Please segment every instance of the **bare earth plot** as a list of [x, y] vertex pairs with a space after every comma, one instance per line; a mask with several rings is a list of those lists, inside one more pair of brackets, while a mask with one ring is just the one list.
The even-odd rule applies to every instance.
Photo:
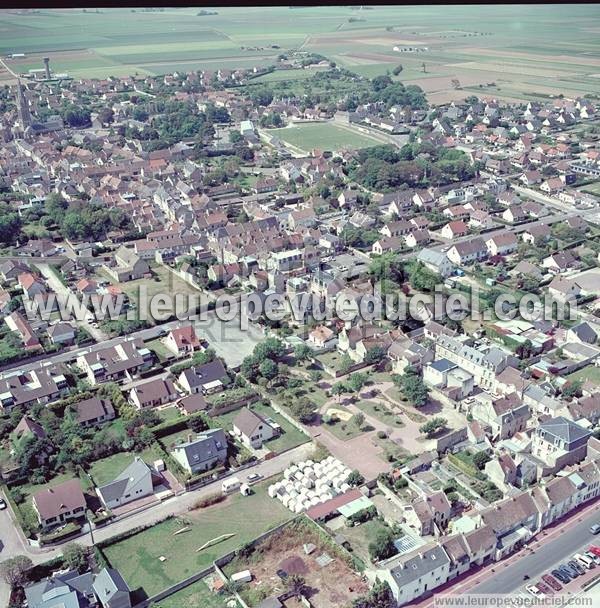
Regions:
[[[252, 608], [260, 603], [260, 598], [285, 591], [283, 585], [276, 573], [279, 568], [291, 575], [297, 574], [303, 577], [309, 589], [309, 598], [312, 604], [321, 608], [338, 608], [349, 605], [353, 600], [367, 591], [367, 585], [340, 557], [334, 554], [331, 546], [323, 542], [320, 536], [312, 528], [297, 530], [292, 525], [272, 535], [258, 545], [249, 558], [238, 557], [226, 567], [225, 571], [228, 576], [235, 572], [249, 568], [254, 577], [253, 582], [243, 587], [241, 592], [242, 596]], [[324, 553], [333, 558], [332, 562], [322, 568], [315, 559]], [[312, 543], [317, 546], [313, 553], [307, 556], [302, 546], [306, 543]]]

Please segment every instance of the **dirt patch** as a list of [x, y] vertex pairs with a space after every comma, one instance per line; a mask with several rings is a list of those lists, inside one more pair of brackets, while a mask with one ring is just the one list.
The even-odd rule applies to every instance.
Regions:
[[[348, 605], [355, 599], [368, 591], [368, 586], [362, 578], [350, 568], [341, 556], [337, 554], [338, 549], [325, 542], [311, 524], [290, 525], [272, 535], [257, 546], [252, 554], [246, 558], [239, 557], [225, 567], [228, 574], [249, 568], [254, 580], [242, 589], [242, 596], [251, 600], [249, 606], [261, 603], [257, 599], [286, 591], [285, 584], [277, 575], [277, 570], [284, 570], [288, 575], [297, 574], [303, 577], [308, 588], [308, 596], [312, 604], [321, 608], [337, 608]], [[334, 561], [321, 568], [315, 559], [325, 553]], [[303, 548], [305, 543], [313, 543], [317, 548], [307, 556]]]
[[304, 560], [299, 556], [293, 556], [285, 559], [280, 562], [279, 568], [284, 571], [289, 575], [297, 575], [302, 576], [306, 575], [309, 571], [308, 567]]

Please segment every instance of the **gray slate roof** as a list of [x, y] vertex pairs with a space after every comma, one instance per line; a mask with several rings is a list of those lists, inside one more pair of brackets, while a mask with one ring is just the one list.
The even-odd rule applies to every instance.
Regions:
[[[107, 606], [109, 601], [117, 605], [117, 602], [114, 602], [114, 598], [127, 597], [128, 601], [130, 592], [129, 588], [119, 572], [117, 570], [104, 568], [96, 577], [93, 586], [93, 588], [102, 605]], [[120, 600], [118, 605], [125, 605]], [[131, 605], [129, 600], [127, 605]]]
[[440, 546], [435, 546], [429, 549], [422, 550], [407, 559], [403, 557], [398, 563], [391, 568], [390, 572], [397, 584], [400, 588], [412, 582], [445, 565], [450, 563], [448, 556]]
[[227, 454], [227, 440], [223, 429], [213, 429], [199, 434], [194, 440], [176, 445], [174, 449], [183, 451], [189, 464], [192, 466], [216, 458], [225, 459]]
[[136, 457], [132, 463], [113, 481], [105, 485], [97, 488], [107, 502], [115, 500], [127, 494], [130, 488], [134, 486], [146, 475], [151, 475], [151, 468], [140, 458]]

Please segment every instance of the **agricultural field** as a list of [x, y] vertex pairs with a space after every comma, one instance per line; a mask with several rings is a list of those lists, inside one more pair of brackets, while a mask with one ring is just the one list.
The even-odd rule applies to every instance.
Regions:
[[[0, 16], [0, 54], [25, 53], [25, 57], [6, 60], [9, 68], [19, 72], [42, 67], [42, 56], [49, 55], [54, 72], [68, 72], [75, 77], [95, 77], [162, 74], [178, 70], [263, 67], [276, 64], [280, 54], [293, 49], [318, 53], [368, 79], [393, 70], [399, 63], [404, 68], [397, 79], [423, 87], [432, 102], [442, 103], [474, 93], [487, 94], [507, 100], [543, 99], [553, 95], [600, 94], [600, 9], [593, 5], [546, 5], [542, 11], [536, 4], [519, 6], [373, 7], [326, 6], [318, 7], [217, 7], [213, 15], [199, 14], [198, 8], [1, 11]], [[253, 81], [267, 83], [291, 78], [301, 84], [313, 70], [297, 70], [270, 74]], [[9, 72], [1, 71], [0, 79], [11, 80]]]
[[[292, 515], [280, 502], [268, 497], [266, 490], [268, 482], [254, 486], [254, 494], [246, 498], [236, 493], [219, 504], [190, 512], [184, 517], [170, 519], [102, 549], [111, 566], [118, 569], [138, 599], [151, 596], [209, 566], [217, 558], [248, 542], [262, 533], [287, 521]], [[227, 534], [234, 535], [199, 551], [205, 543]], [[175, 532], [183, 529], [188, 529], [176, 536]]]
[[334, 151], [344, 148], [358, 149], [382, 144], [378, 138], [329, 123], [310, 123], [308, 124], [294, 124], [281, 129], [269, 129], [268, 133], [280, 139], [299, 151], [308, 152], [315, 148]]

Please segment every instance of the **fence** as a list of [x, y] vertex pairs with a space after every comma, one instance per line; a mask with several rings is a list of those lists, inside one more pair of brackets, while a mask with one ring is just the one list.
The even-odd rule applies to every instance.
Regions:
[[150, 597], [135, 605], [134, 608], [146, 608], [152, 604], [160, 601], [176, 593], [209, 575], [215, 570], [214, 566], [211, 566], [201, 571], [200, 571], [151, 597]]

